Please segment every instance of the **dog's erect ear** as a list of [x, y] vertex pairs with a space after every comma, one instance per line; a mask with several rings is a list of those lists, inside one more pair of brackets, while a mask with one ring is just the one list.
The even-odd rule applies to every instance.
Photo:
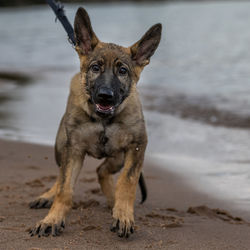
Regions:
[[150, 58], [154, 53], [158, 46], [161, 38], [162, 25], [159, 23], [151, 27], [144, 35], [140, 40], [130, 47], [132, 58], [139, 66], [144, 66], [148, 64], [150, 60]]
[[84, 55], [88, 55], [95, 47], [99, 41], [94, 32], [91, 25], [90, 19], [86, 10], [85, 9], [80, 7], [77, 11], [75, 18], [74, 25], [74, 29], [76, 44], [76, 49], [81, 51], [77, 51]]

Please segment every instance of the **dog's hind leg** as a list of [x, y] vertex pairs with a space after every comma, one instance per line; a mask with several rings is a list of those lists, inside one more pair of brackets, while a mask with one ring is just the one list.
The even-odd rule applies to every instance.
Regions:
[[41, 208], [50, 208], [53, 202], [54, 197], [56, 194], [58, 186], [58, 178], [52, 187], [51, 187], [49, 191], [46, 192], [41, 195], [36, 199], [33, 201], [29, 203], [29, 207], [32, 208], [38, 209]]
[[114, 201], [114, 183], [112, 175], [116, 173], [123, 167], [124, 161], [124, 153], [119, 153], [114, 157], [105, 158], [107, 159], [97, 168], [98, 180], [100, 184], [102, 191], [106, 197], [108, 206], [113, 209]]
[[[50, 208], [53, 202], [55, 195], [56, 195], [59, 184], [59, 179], [58, 177], [56, 181], [54, 184], [50, 189], [50, 190], [44, 193], [38, 197], [33, 201], [29, 203], [29, 207], [37, 209], [42, 208]], [[56, 139], [55, 150], [55, 156], [56, 162], [59, 167], [61, 167], [62, 163], [62, 159], [63, 151], [65, 147], [67, 142], [67, 138], [64, 120], [64, 116], [63, 115], [58, 131]]]

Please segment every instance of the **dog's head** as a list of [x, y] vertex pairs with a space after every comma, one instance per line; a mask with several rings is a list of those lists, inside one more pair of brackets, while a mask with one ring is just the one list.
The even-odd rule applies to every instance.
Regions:
[[88, 95], [90, 109], [98, 115], [101, 116], [113, 116], [118, 108], [129, 95], [131, 90], [131, 87], [136, 84], [139, 79], [140, 74], [145, 65], [149, 63], [150, 58], [154, 53], [160, 41], [162, 28], [161, 24], [157, 24], [151, 27], [140, 40], [130, 47], [128, 48], [123, 47], [110, 43], [104, 43], [99, 40], [93, 31], [89, 17], [85, 9], [79, 8], [75, 17], [74, 28], [76, 43], [76, 49], [79, 55], [81, 66], [81, 72], [82, 80], [85, 85], [86, 94]]

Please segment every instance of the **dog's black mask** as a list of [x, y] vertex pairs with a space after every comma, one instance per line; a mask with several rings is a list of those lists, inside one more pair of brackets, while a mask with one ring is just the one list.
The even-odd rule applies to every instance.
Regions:
[[106, 116], [112, 116], [114, 115], [117, 108], [123, 101], [128, 95], [129, 90], [122, 84], [116, 75], [111, 71], [105, 71], [96, 78], [92, 88], [90, 90], [91, 100], [95, 107], [95, 111], [98, 115], [103, 117]]

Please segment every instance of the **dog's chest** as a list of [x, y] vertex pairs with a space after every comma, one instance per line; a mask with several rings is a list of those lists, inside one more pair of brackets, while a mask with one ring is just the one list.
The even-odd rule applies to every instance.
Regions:
[[88, 133], [85, 133], [82, 139], [83, 144], [84, 143], [86, 152], [93, 157], [96, 158], [100, 159], [100, 158], [113, 156], [116, 153], [124, 149], [124, 145], [126, 144], [123, 139], [128, 137], [127, 136], [127, 131], [124, 131], [119, 124], [105, 125], [101, 124], [98, 124], [92, 125], [92, 129], [88, 128]]

